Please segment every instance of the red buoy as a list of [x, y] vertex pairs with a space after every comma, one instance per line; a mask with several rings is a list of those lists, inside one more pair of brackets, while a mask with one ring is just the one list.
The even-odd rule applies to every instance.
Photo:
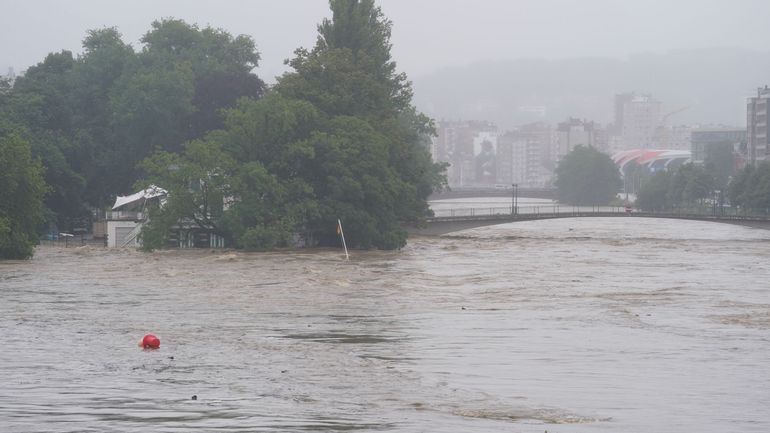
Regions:
[[158, 349], [160, 346], [160, 340], [156, 336], [151, 334], [146, 334], [140, 342], [138, 346], [148, 349]]

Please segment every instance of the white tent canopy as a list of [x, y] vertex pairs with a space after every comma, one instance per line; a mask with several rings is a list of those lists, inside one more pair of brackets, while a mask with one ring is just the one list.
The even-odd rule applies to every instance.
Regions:
[[126, 196], [118, 196], [112, 209], [115, 210], [124, 206], [141, 202], [141, 201], [157, 197], [166, 195], [167, 191], [154, 185], [150, 185], [149, 187], [142, 191]]

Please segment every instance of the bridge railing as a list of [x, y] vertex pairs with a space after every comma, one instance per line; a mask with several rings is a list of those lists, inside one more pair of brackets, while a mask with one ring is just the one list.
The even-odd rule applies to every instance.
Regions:
[[626, 213], [626, 207], [604, 206], [567, 206], [558, 204], [556, 205], [518, 206], [513, 210], [511, 206], [503, 207], [485, 207], [442, 209], [434, 210], [434, 217], [439, 218], [468, 217], [499, 216], [509, 216], [518, 215], [523, 216], [572, 215], [587, 214]]
[[763, 211], [750, 210], [745, 208], [725, 206], [721, 206], [710, 204], [705, 204], [701, 205], [695, 205], [675, 207], [671, 209], [652, 211], [649, 213], [668, 214], [715, 216], [719, 217], [756, 218], [765, 219], [770, 217], [770, 209]]
[[698, 206], [683, 207], [657, 211], [642, 211], [621, 206], [573, 206], [554, 204], [553, 205], [519, 206], [514, 209], [510, 206], [504, 207], [468, 207], [449, 209], [434, 209], [434, 218], [472, 218], [516, 216], [522, 217], [533, 216], [560, 216], [573, 215], [578, 216], [596, 214], [595, 215], [639, 213], [647, 215], [656, 215], [677, 217], [698, 217], [748, 219], [768, 219], [770, 215], [766, 212], [751, 212], [744, 209], [726, 207]]

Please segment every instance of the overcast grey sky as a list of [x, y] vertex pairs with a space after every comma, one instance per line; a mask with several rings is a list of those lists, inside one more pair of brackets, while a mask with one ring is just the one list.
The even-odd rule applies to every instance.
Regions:
[[[732, 47], [767, 50], [770, 33], [767, 18], [770, 14], [770, 0], [393, 0], [382, 0], [382, 9], [393, 22], [393, 54], [401, 70], [414, 78], [447, 66], [461, 65], [477, 61], [526, 57], [556, 58], [586, 56], [624, 57], [633, 53], [687, 48]], [[329, 14], [326, 0], [232, 0], [210, 1], [180, 0], [3, 0], [0, 9], [0, 74], [10, 66], [20, 71], [42, 60], [47, 53], [64, 49], [81, 52], [80, 43], [87, 29], [116, 26], [124, 34], [124, 40], [139, 48], [138, 40], [153, 20], [162, 17], [181, 18], [189, 22], [223, 28], [233, 34], [248, 34], [254, 38], [263, 57], [257, 73], [269, 82], [286, 69], [282, 62], [299, 46], [311, 46], [315, 41], [316, 23]]]

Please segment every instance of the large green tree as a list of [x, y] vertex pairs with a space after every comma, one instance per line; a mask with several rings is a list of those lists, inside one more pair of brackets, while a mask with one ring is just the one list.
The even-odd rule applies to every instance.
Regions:
[[672, 183], [673, 173], [667, 170], [663, 170], [656, 173], [646, 182], [642, 186], [638, 192], [635, 204], [638, 208], [648, 211], [660, 211], [670, 209], [674, 206], [669, 192]]
[[735, 162], [733, 144], [732, 142], [724, 142], [720, 143], [709, 143], [705, 149], [705, 166], [709, 172], [713, 174], [716, 183], [719, 188], [726, 188], [730, 178], [734, 173]]
[[658, 172], [647, 182], [642, 185], [637, 198], [637, 206], [642, 209], [651, 211], [670, 210], [676, 208], [691, 208], [700, 206], [705, 203], [712, 204], [711, 200], [715, 199], [716, 191], [720, 187], [717, 179], [710, 168], [690, 163], [682, 165], [671, 171], [667, 170]]
[[39, 161], [33, 158], [29, 144], [18, 135], [11, 132], [9, 127], [0, 124], [0, 259], [21, 259], [30, 257], [33, 252], [33, 247], [37, 241], [37, 226], [42, 216], [42, 202], [46, 188], [43, 178], [43, 169]]
[[714, 199], [714, 192], [717, 188], [717, 182], [715, 177], [711, 170], [705, 167], [693, 163], [689, 163], [678, 167], [673, 176], [669, 191], [669, 202], [680, 205], [694, 204], [706, 199]]
[[572, 205], [607, 205], [615, 198], [622, 185], [620, 175], [617, 167], [609, 156], [591, 147], [577, 146], [574, 150], [565, 156], [559, 163], [556, 170], [556, 184], [558, 198], [560, 202]]
[[[313, 165], [307, 175], [315, 189], [319, 205], [319, 214], [308, 222], [308, 228], [323, 245], [337, 242], [334, 230], [336, 218], [343, 217], [347, 225], [351, 245], [360, 247], [397, 248], [405, 244], [407, 236], [401, 224], [418, 224], [428, 213], [427, 198], [430, 193], [443, 185], [443, 166], [431, 163], [425, 137], [434, 132], [432, 122], [413, 108], [411, 85], [404, 74], [396, 72], [396, 65], [390, 54], [390, 39], [392, 24], [372, 0], [331, 0], [332, 17], [323, 21], [318, 27], [319, 35], [313, 50], [299, 49], [289, 64], [295, 71], [279, 78], [276, 91], [287, 97], [307, 101], [317, 108], [328, 121], [319, 130], [314, 143], [319, 161]], [[341, 171], [339, 159], [346, 162], [346, 169]], [[374, 164], [379, 167], [375, 170], [366, 170]], [[332, 152], [338, 160], [331, 159], [328, 152]]]
[[209, 27], [199, 28], [179, 20], [165, 19], [155, 22], [142, 39], [143, 46], [139, 52], [123, 41], [120, 33], [114, 27], [89, 31], [83, 41], [83, 54], [76, 56], [67, 51], [51, 54], [16, 80], [12, 88], [4, 81], [0, 87], [2, 95], [0, 114], [20, 125], [22, 137], [31, 144], [33, 155], [41, 159], [45, 167], [46, 182], [52, 187], [45, 204], [55, 214], [60, 230], [67, 230], [85, 223], [93, 208], [102, 209], [118, 194], [130, 193], [141, 172], [136, 168], [137, 163], [157, 151], [180, 152], [183, 142], [201, 138], [209, 131], [223, 127], [222, 109], [232, 108], [239, 97], [262, 97], [265, 84], [252, 72], [260, 58], [254, 43], [247, 35], [234, 37], [227, 32]]
[[[62, 229], [71, 228], [71, 222], [79, 220], [89, 214], [85, 204], [85, 177], [73, 167], [73, 162], [87, 159], [89, 141], [78, 127], [75, 113], [79, 110], [72, 102], [72, 72], [77, 62], [70, 51], [49, 54], [41, 63], [29, 68], [23, 76], [16, 79], [4, 108], [7, 118], [22, 126], [21, 133], [25, 141], [29, 141], [34, 156], [41, 159], [45, 167], [45, 180], [51, 189], [45, 200], [45, 206], [56, 214], [56, 221]], [[82, 166], [90, 166], [86, 161]]]
[[118, 137], [117, 160], [122, 162], [119, 178], [124, 181], [112, 193], [127, 192], [140, 175], [137, 163], [157, 151], [180, 152], [186, 141], [202, 138], [206, 132], [223, 127], [222, 110], [234, 106], [239, 97], [260, 98], [264, 90], [264, 83], [250, 72], [257, 66], [260, 57], [253, 40], [247, 36], [234, 37], [227, 32], [209, 27], [202, 28], [174, 18], [152, 22], [152, 29], [141, 38], [144, 46], [138, 56], [139, 66], [116, 82], [111, 93], [112, 123]]
[[755, 165], [749, 165], [736, 175], [729, 186], [729, 196], [731, 204], [747, 211], [766, 214], [770, 213], [770, 161]]
[[[242, 99], [235, 108], [226, 111], [222, 130], [208, 134], [205, 141], [190, 143], [182, 155], [158, 154], [145, 164], [151, 179], [161, 185], [172, 185], [167, 209], [159, 209], [143, 234], [146, 238], [164, 235], [177, 218], [183, 218], [226, 237], [231, 245], [244, 248], [263, 249], [284, 245], [296, 234], [323, 245], [337, 245], [336, 219], [343, 219], [350, 247], [399, 249], [407, 241], [403, 224], [418, 224], [428, 213], [427, 196], [443, 184], [442, 165], [432, 164], [426, 143], [433, 130], [431, 121], [411, 106], [411, 87], [403, 74], [397, 74], [390, 53], [390, 23], [371, 0], [332, 0], [332, 17], [320, 24], [318, 41], [312, 50], [299, 49], [290, 64], [296, 71], [283, 75], [272, 91], [262, 100]], [[202, 218], [206, 213], [203, 187], [187, 190], [189, 183], [213, 184], [209, 173], [217, 173], [217, 189], [225, 201], [221, 214], [210, 213], [211, 218]], [[201, 164], [192, 149], [203, 149], [222, 156]], [[185, 210], [168, 218], [175, 208]]]
[[262, 100], [242, 99], [237, 106], [226, 113], [226, 129], [211, 133], [204, 139], [188, 143], [181, 154], [162, 152], [145, 161], [143, 165], [148, 176], [143, 186], [152, 183], [162, 186], [170, 192], [165, 205], [152, 210], [150, 220], [142, 231], [143, 245], [146, 249], [155, 249], [163, 246], [171, 234], [170, 229], [181, 221], [210, 231], [224, 237], [230, 246], [261, 250], [287, 245], [294, 234], [300, 231], [316, 208], [312, 188], [300, 175], [312, 164], [315, 153], [309, 141], [313, 126], [318, 122], [318, 112], [307, 102], [286, 99], [277, 94], [272, 94]]

